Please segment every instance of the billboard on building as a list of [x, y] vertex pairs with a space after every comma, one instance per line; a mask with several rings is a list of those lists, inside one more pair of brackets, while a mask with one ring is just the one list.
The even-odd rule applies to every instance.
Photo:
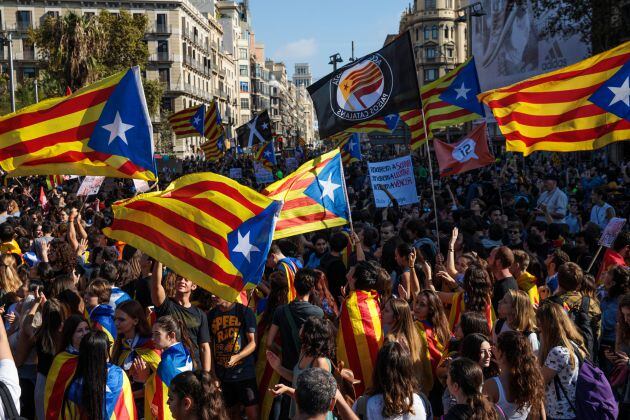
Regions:
[[481, 0], [486, 15], [472, 18], [473, 41], [472, 45], [482, 90], [487, 90], [509, 85], [539, 74], [549, 72], [570, 65], [589, 56], [587, 45], [576, 35], [566, 38], [561, 35], [546, 38], [542, 33], [545, 23], [555, 13], [547, 13], [536, 19], [531, 0], [522, 1], [510, 0]]

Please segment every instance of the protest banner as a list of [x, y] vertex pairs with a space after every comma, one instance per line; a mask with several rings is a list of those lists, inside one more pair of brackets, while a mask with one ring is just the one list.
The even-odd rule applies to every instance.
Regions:
[[380, 208], [387, 207], [391, 201], [388, 196], [382, 189], [386, 189], [398, 202], [400, 206], [419, 203], [413, 171], [412, 161], [410, 156], [404, 157], [382, 162], [368, 162], [369, 173], [375, 201], [376, 207]]
[[230, 168], [229, 173], [229, 177], [232, 179], [241, 179], [243, 178], [242, 173], [242, 168]]
[[146, 192], [150, 190], [150, 187], [147, 181], [143, 180], [135, 179], [133, 179], [134, 186], [138, 194]]
[[616, 238], [623, 228], [627, 219], [614, 217], [610, 220], [603, 231], [599, 241], [599, 245], [609, 248], [611, 247]]
[[259, 184], [268, 184], [274, 182], [275, 180], [272, 172], [265, 168], [262, 164], [258, 162], [254, 162], [255, 176], [256, 182]]
[[294, 157], [290, 157], [285, 159], [285, 165], [287, 172], [291, 172], [298, 168], [298, 160]]
[[78, 190], [76, 194], [78, 196], [83, 196], [96, 195], [99, 191], [105, 179], [105, 176], [86, 176], [83, 181]]

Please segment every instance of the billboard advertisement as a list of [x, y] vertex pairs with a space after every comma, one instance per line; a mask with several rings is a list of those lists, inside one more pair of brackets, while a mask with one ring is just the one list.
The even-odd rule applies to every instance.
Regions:
[[546, 38], [542, 33], [547, 20], [556, 16], [552, 11], [536, 18], [531, 0], [520, 1], [514, 0], [481, 0], [486, 15], [472, 18], [472, 44], [482, 91], [510, 85], [536, 75], [552, 71], [572, 64], [589, 56], [588, 47], [577, 35], [565, 38], [561, 35]]

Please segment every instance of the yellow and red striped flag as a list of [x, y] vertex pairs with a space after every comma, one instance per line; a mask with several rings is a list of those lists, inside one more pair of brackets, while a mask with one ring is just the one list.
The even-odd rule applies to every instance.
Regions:
[[217, 139], [224, 134], [220, 113], [216, 101], [213, 101], [208, 105], [203, 104], [185, 109], [171, 115], [168, 119], [172, 129], [177, 138], [182, 138], [200, 136], [210, 139]]
[[539, 150], [560, 152], [594, 150], [611, 143], [630, 139], [630, 41], [615, 48], [559, 70], [534, 77], [512, 85], [482, 93], [478, 97], [490, 107], [507, 142], [507, 150], [520, 152], [526, 155]]
[[66, 390], [75, 373], [78, 361], [78, 353], [71, 353], [67, 351], [63, 351], [55, 356], [46, 379], [44, 398], [44, 411], [46, 420], [57, 420], [62, 419], [62, 406]]
[[135, 67], [129, 70], [121, 72], [79, 90], [68, 96], [45, 100], [0, 118], [0, 166], [11, 176], [63, 174], [89, 175], [156, 180], [156, 170], [153, 152], [153, 131], [141, 83], [139, 69]]
[[174, 271], [228, 301], [235, 301], [244, 288], [256, 285], [261, 279], [281, 203], [265, 196], [226, 177], [212, 173], [198, 173], [184, 176], [174, 181], [163, 191], [144, 194], [113, 204], [114, 219], [112, 225], [104, 230], [106, 235], [131, 245], [170, 267]]
[[356, 290], [351, 292], [342, 305], [337, 336], [337, 352], [338, 360], [344, 362], [344, 366], [352, 370], [355, 378], [362, 382], [355, 386], [358, 395], [362, 395], [364, 391], [372, 386], [372, 375], [379, 349], [383, 341], [383, 333], [381, 324], [380, 311], [377, 292], [371, 291]]
[[408, 127], [410, 131], [410, 146], [411, 150], [416, 150], [422, 146], [426, 142], [426, 138], [422, 116], [422, 112], [418, 109], [408, 111], [404, 111], [400, 113], [400, 117], [405, 123]]
[[276, 164], [277, 166], [277, 162], [275, 154], [275, 150], [273, 141], [262, 143], [254, 155], [254, 160], [260, 162], [267, 170], [271, 172]]
[[349, 208], [344, 185], [343, 172], [340, 151], [336, 149], [301, 165], [297, 170], [286, 177], [268, 186], [262, 193], [273, 199], [284, 201], [274, 235], [274, 240], [313, 231], [348, 224], [349, 214]]
[[46, 177], [46, 182], [47, 190], [50, 190], [62, 184], [65, 180], [65, 176], [63, 175], [50, 175]]
[[485, 117], [484, 108], [477, 98], [480, 88], [474, 58], [471, 58], [450, 72], [438, 79], [424, 86], [420, 90], [423, 110], [428, 133], [432, 133], [435, 129], [455, 125]]
[[[257, 356], [255, 368], [257, 382], [260, 399], [260, 415], [261, 420], [269, 420], [274, 397], [268, 390], [273, 389], [275, 385], [280, 382], [280, 376], [271, 366], [268, 362], [266, 357], [267, 345], [267, 338], [271, 322], [264, 322], [262, 319], [257, 326]], [[278, 348], [281, 349], [280, 334], [276, 334], [274, 341]]]
[[338, 139], [333, 148], [339, 148], [342, 157], [342, 161], [344, 165], [348, 165], [355, 162], [362, 160], [362, 157], [360, 143], [360, 138], [358, 133], [345, 133], [345, 131], [343, 136], [335, 136], [336, 139]]

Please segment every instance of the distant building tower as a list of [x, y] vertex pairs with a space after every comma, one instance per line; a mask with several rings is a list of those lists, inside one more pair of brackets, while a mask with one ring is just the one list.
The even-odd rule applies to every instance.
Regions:
[[310, 65], [307, 63], [296, 63], [294, 69], [293, 79], [293, 83], [298, 87], [308, 87], [312, 82], [312, 77], [310, 69]]

